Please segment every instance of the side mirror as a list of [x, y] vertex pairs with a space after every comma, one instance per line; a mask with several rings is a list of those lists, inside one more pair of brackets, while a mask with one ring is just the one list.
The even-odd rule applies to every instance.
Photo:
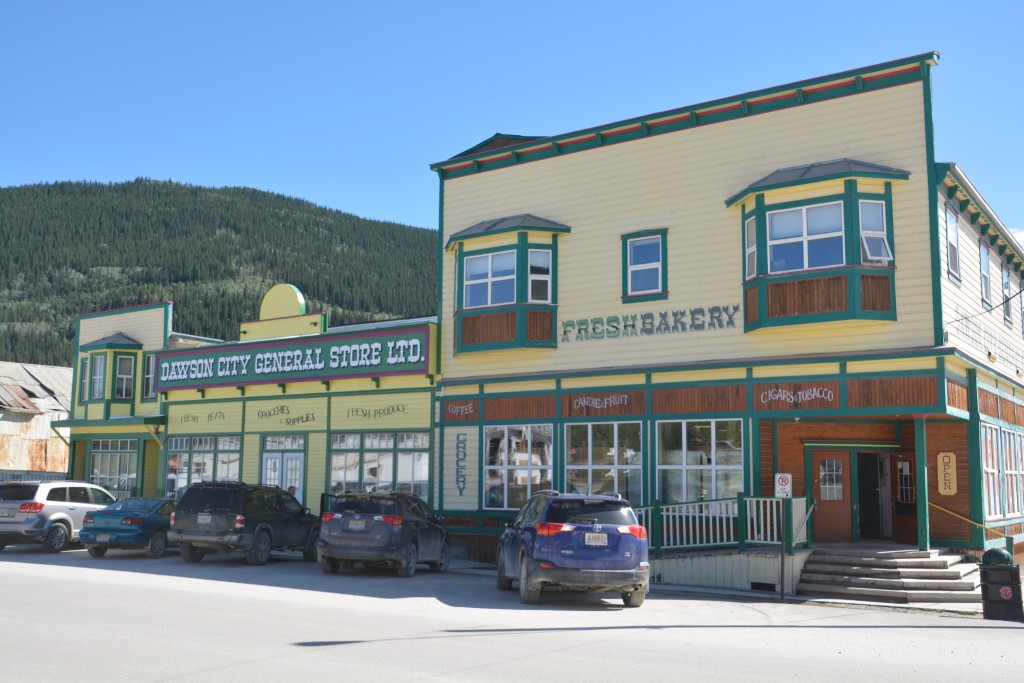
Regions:
[[445, 517], [444, 515], [440, 515], [436, 517], [438, 524], [444, 525], [445, 523]]

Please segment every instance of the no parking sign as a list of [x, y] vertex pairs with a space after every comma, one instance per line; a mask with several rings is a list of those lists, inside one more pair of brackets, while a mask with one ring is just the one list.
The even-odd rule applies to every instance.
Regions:
[[775, 478], [775, 497], [780, 498], [792, 498], [792, 475], [788, 473], [776, 473]]

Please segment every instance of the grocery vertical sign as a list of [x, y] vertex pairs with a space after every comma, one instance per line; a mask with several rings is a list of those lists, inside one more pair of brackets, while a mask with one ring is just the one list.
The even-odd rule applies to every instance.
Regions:
[[230, 386], [418, 374], [433, 375], [430, 348], [432, 325], [390, 330], [328, 335], [253, 343], [239, 343], [214, 347], [204, 347], [158, 354], [156, 388], [158, 392], [182, 389], [201, 389]]

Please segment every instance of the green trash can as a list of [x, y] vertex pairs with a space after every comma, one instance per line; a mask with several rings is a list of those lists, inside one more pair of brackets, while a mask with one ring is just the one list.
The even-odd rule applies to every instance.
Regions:
[[979, 566], [983, 615], [985, 619], [1013, 621], [1024, 621], [1024, 607], [1022, 603], [1020, 566], [1013, 564], [1013, 557], [1005, 549], [993, 548], [985, 553]]

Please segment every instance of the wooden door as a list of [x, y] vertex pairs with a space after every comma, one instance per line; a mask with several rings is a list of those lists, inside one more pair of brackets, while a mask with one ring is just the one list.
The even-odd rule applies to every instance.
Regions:
[[852, 530], [850, 466], [850, 457], [847, 451], [815, 451], [812, 456], [814, 498], [816, 503], [814, 518], [815, 540], [819, 542], [843, 542], [852, 540]]

